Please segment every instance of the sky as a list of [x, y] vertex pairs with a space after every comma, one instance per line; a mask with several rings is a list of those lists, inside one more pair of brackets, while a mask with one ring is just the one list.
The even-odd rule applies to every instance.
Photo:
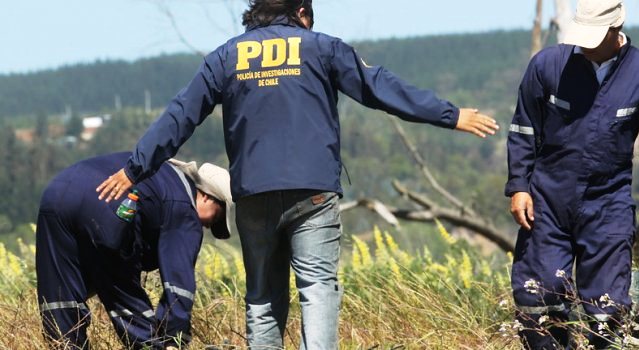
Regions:
[[[42, 0], [0, 0], [0, 74], [23, 73], [100, 60], [115, 59], [133, 60], [178, 52], [193, 52], [179, 37], [178, 32], [199, 52], [210, 52], [230, 37], [242, 32], [239, 19], [246, 6], [245, 0], [68, 0], [61, 1]], [[506, 29], [529, 29], [533, 23], [535, 0], [314, 0], [315, 30], [339, 37], [348, 42], [363, 40], [458, 33], [472, 33]], [[627, 25], [636, 26], [639, 22], [639, 0], [625, 0], [628, 16]], [[554, 9], [554, 1], [544, 0], [544, 24], [548, 21]], [[166, 14], [166, 8], [171, 13], [175, 26]]]

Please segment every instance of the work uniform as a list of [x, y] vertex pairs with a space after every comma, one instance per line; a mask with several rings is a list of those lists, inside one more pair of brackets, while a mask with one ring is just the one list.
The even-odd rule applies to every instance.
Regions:
[[230, 40], [205, 57], [195, 77], [173, 100], [140, 140], [124, 169], [128, 177], [135, 183], [151, 175], [163, 161], [173, 156], [194, 130], [212, 111], [215, 105], [222, 103], [225, 145], [230, 164], [231, 191], [237, 206], [236, 220], [242, 245], [247, 277], [247, 339], [251, 347], [281, 348], [288, 309], [288, 274], [292, 265], [302, 305], [302, 333], [301, 348], [332, 349], [337, 347], [337, 320], [342, 291], [336, 279], [341, 231], [338, 200], [341, 193], [340, 127], [337, 108], [338, 92], [342, 92], [366, 106], [388, 112], [408, 121], [426, 123], [451, 129], [457, 125], [460, 110], [449, 102], [437, 98], [433, 92], [411, 86], [380, 66], [368, 66], [352, 47], [333, 37], [303, 28], [283, 17], [277, 17], [270, 25], [249, 27], [245, 33]]
[[[194, 267], [202, 239], [202, 226], [194, 206], [195, 187], [191, 180], [172, 165], [163, 164], [155, 175], [137, 184], [139, 198], [137, 213], [131, 223], [124, 221], [116, 215], [117, 201], [108, 203], [98, 200], [95, 188], [108, 176], [119, 169], [131, 153], [118, 153], [81, 161], [64, 170], [53, 179], [43, 193], [38, 216], [36, 239], [36, 263], [38, 298], [46, 336], [72, 348], [88, 348], [86, 329], [90, 322], [90, 312], [85, 301], [96, 293], [107, 310], [118, 335], [128, 348], [162, 348], [177, 341], [187, 342], [190, 338], [190, 321], [195, 289]], [[163, 288], [163, 294], [155, 311], [140, 281], [141, 271], [150, 271], [158, 268], [160, 272]]]
[[[628, 41], [610, 63], [608, 73], [598, 78], [592, 63], [575, 46], [559, 45], [544, 49], [532, 59], [519, 88], [519, 99], [508, 137], [508, 154], [509, 176], [505, 191], [509, 197], [517, 192], [529, 192], [533, 198], [534, 218], [531, 231], [519, 229], [512, 271], [512, 287], [520, 319], [525, 326], [534, 325], [542, 314], [566, 319], [575, 300], [571, 300], [573, 278], [579, 301], [592, 320], [606, 322], [630, 306], [629, 291], [632, 247], [635, 230], [635, 207], [631, 193], [633, 147], [638, 131], [639, 80], [635, 78], [639, 69], [639, 55]], [[533, 331], [524, 331], [529, 348], [552, 348], [552, 339]], [[561, 331], [554, 336], [565, 346], [567, 333]], [[572, 276], [574, 260], [576, 264], [576, 276]]]

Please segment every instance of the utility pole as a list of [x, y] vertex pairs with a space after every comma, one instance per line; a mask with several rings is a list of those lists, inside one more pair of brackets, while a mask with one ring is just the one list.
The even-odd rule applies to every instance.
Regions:
[[120, 95], [116, 94], [114, 97], [115, 109], [117, 112], [121, 111], [122, 107]]
[[152, 114], [151, 113], [151, 94], [149, 90], [147, 88], [145, 91], [144, 97], [145, 95], [145, 113], [148, 115]]

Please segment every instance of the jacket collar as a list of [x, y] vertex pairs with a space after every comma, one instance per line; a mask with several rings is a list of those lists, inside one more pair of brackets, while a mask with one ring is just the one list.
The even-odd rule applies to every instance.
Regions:
[[294, 27], [301, 27], [296, 23], [290, 20], [287, 16], [281, 15], [279, 16], [278, 16], [274, 19], [269, 24], [263, 25], [256, 24], [250, 25], [246, 27], [246, 32], [253, 30], [257, 28], [270, 26], [275, 25], [282, 25]]
[[[628, 51], [630, 46], [631, 46], [631, 40], [629, 36], [628, 36], [624, 33], [619, 33], [624, 36], [623, 37], [624, 39], [624, 43], [621, 47], [617, 55], [605, 62], [612, 61], [614, 64], [614, 62], [624, 58]], [[582, 54], [583, 56], [583, 52], [580, 47], [572, 45], [573, 48], [572, 53], [577, 54]]]

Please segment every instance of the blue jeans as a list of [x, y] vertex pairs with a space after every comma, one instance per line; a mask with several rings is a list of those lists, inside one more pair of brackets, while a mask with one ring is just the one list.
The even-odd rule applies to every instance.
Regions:
[[246, 327], [249, 346], [253, 349], [283, 349], [283, 339], [289, 308], [289, 273], [292, 266], [299, 294], [302, 316], [302, 331], [300, 348], [316, 350], [327, 349], [337, 349], [338, 339], [338, 317], [342, 291], [337, 279], [337, 274], [340, 251], [341, 228], [337, 193], [310, 190], [289, 190], [262, 193], [239, 199], [236, 204], [236, 221], [241, 241], [246, 272]]

